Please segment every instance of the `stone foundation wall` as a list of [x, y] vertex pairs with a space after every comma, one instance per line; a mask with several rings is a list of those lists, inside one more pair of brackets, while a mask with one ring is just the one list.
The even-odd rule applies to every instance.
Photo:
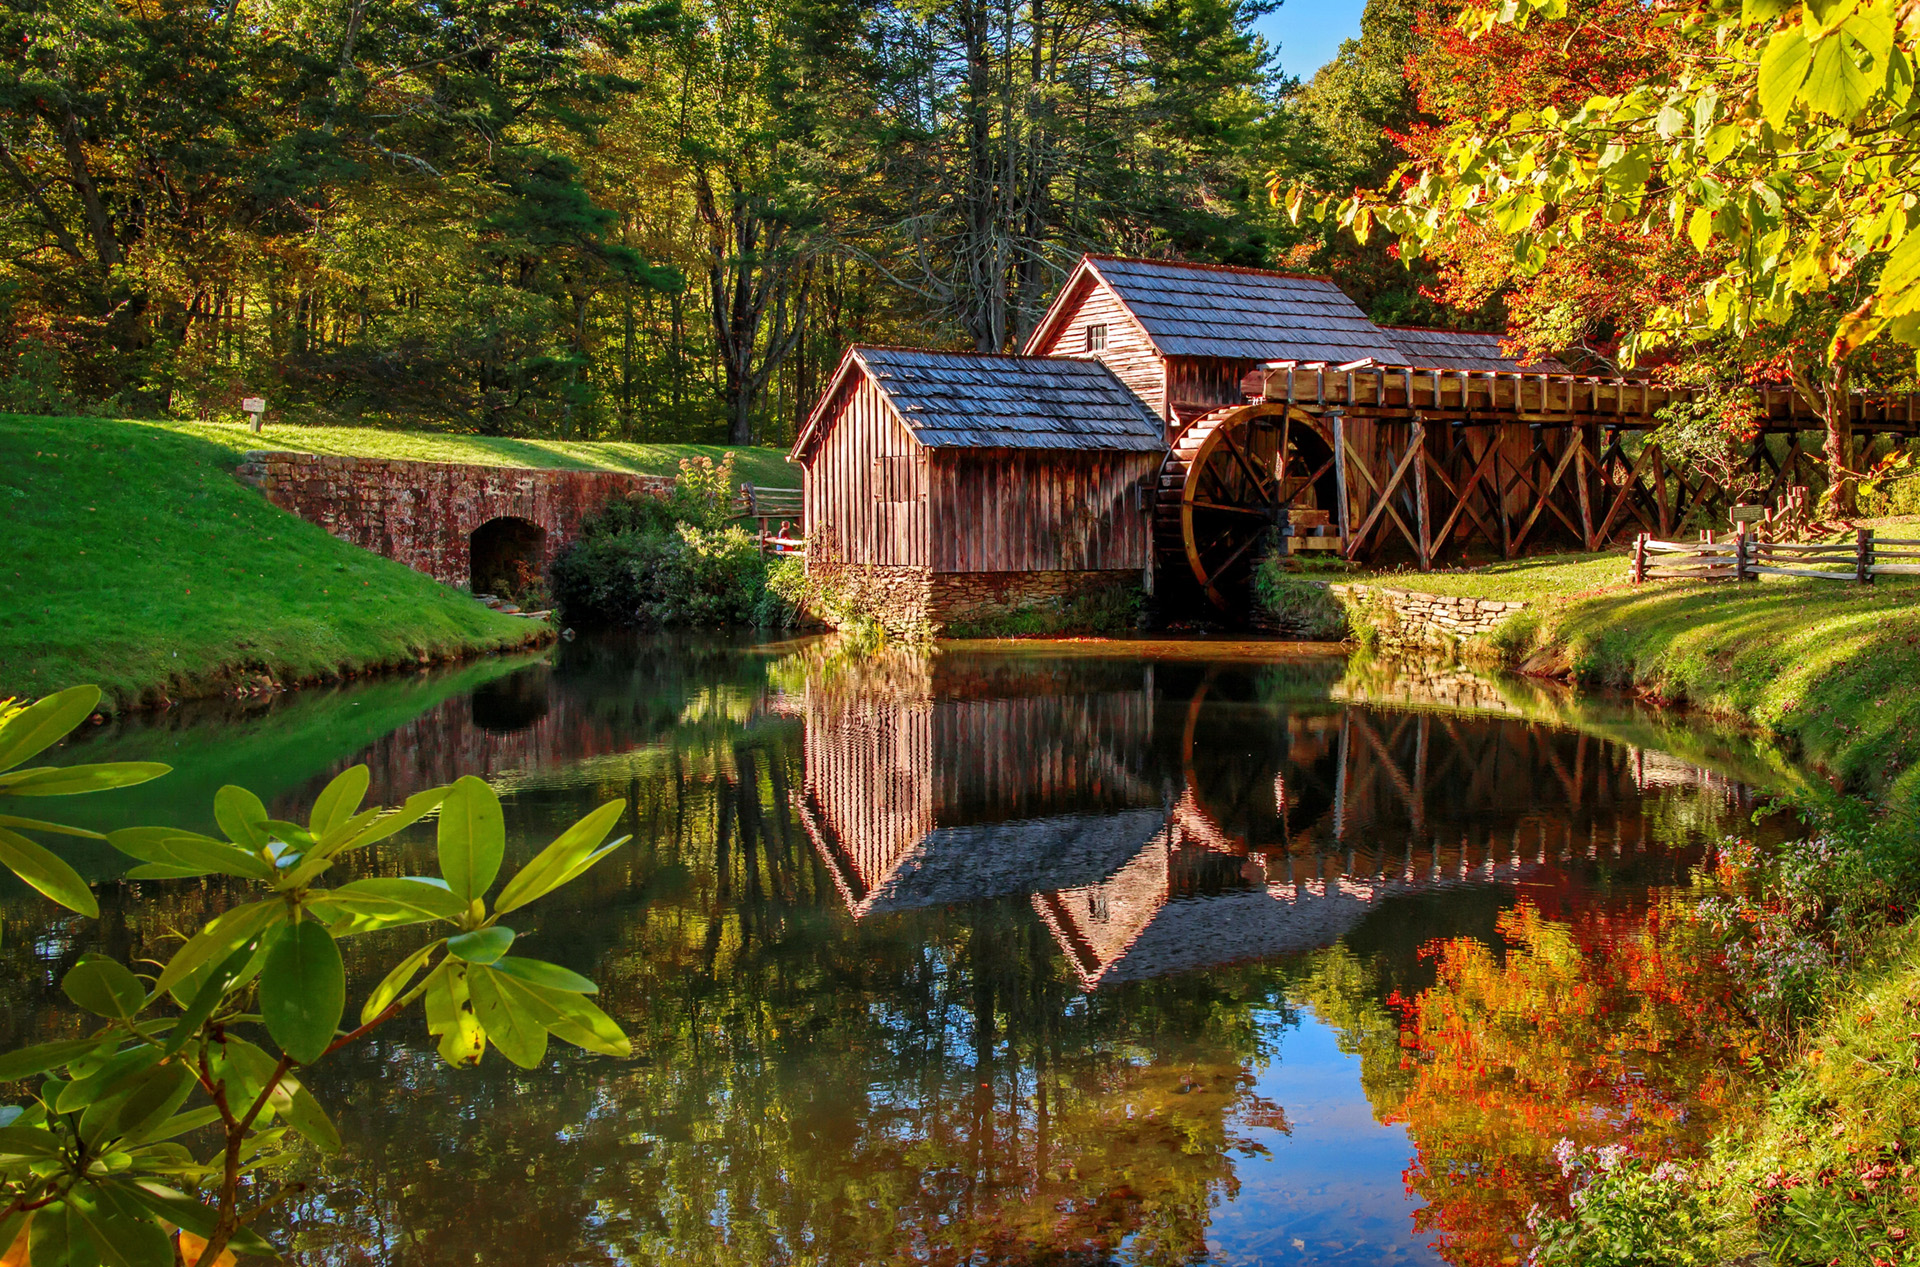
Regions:
[[957, 623], [980, 620], [1068, 600], [1086, 594], [1130, 586], [1137, 589], [1142, 584], [1139, 570], [1101, 570], [970, 573], [937, 573], [932, 578], [932, 608], [939, 623]]
[[556, 553], [576, 536], [580, 520], [612, 500], [638, 493], [666, 497], [674, 487], [673, 477], [598, 471], [549, 470], [259, 451], [248, 453], [236, 477], [259, 488], [269, 501], [320, 526], [332, 534], [454, 586], [467, 586], [470, 574], [469, 536], [478, 527], [496, 518], [521, 518], [545, 530], [538, 566], [543, 572]]
[[1361, 609], [1384, 645], [1445, 646], [1462, 639], [1491, 632], [1512, 613], [1526, 608], [1525, 602], [1485, 600], [1453, 597], [1357, 584], [1331, 584], [1328, 591], [1351, 611]]
[[896, 634], [918, 634], [953, 624], [974, 622], [1066, 600], [1115, 587], [1140, 587], [1142, 574], [1135, 570], [948, 573], [906, 566], [839, 564], [812, 568], [813, 575], [831, 583], [852, 606], [873, 616], [883, 627]]

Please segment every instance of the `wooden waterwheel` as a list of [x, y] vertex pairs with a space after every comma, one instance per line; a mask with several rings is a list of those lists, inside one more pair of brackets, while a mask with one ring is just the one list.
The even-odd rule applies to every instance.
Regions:
[[1333, 451], [1308, 415], [1290, 413], [1287, 404], [1274, 402], [1225, 406], [1200, 416], [1179, 433], [1162, 468], [1156, 516], [1156, 552], [1161, 570], [1188, 569], [1209, 601], [1222, 611], [1234, 608], [1259, 557], [1278, 543], [1277, 529], [1288, 523], [1290, 510], [1333, 509]]
[[1337, 727], [1324, 724], [1332, 717], [1295, 718], [1290, 711], [1277, 711], [1256, 696], [1252, 680], [1236, 675], [1223, 679], [1217, 670], [1210, 673], [1191, 697], [1181, 739], [1183, 794], [1172, 810], [1183, 840], [1214, 851], [1242, 855], [1259, 850], [1288, 848], [1297, 835], [1303, 839], [1332, 809], [1337, 760]]

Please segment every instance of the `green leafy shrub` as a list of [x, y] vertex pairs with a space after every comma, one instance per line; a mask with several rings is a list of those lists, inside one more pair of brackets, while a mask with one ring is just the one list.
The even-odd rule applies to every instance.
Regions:
[[[259, 798], [239, 787], [222, 787], [212, 807], [221, 838], [161, 826], [115, 831], [108, 843], [140, 863], [128, 875], [146, 881], [220, 876], [246, 898], [192, 931], [157, 972], [142, 975], [113, 957], [85, 954], [64, 976], [61, 986], [78, 1011], [94, 1018], [83, 1035], [0, 1053], [0, 1082], [30, 1084], [25, 1101], [0, 1109], [0, 1243], [9, 1264], [226, 1267], [239, 1254], [278, 1257], [274, 1246], [248, 1224], [295, 1192], [274, 1181], [301, 1141], [326, 1153], [340, 1147], [339, 1134], [308, 1085], [308, 1069], [420, 1003], [442, 1059], [453, 1065], [475, 1065], [490, 1045], [523, 1069], [542, 1063], [550, 1036], [609, 1057], [632, 1053], [624, 1033], [589, 997], [595, 984], [559, 965], [511, 954], [516, 933], [500, 919], [566, 885], [626, 841], [604, 842], [626, 806], [611, 800], [574, 824], [499, 887], [506, 842], [503, 809], [490, 786], [474, 777], [415, 794], [397, 809], [362, 808], [370, 774], [364, 764], [345, 771], [320, 791], [303, 824], [273, 820]], [[147, 781], [167, 770], [144, 762], [19, 769], [86, 719], [99, 698], [98, 688], [80, 686], [23, 709], [0, 705], [0, 794], [8, 798], [68, 795]], [[84, 915], [97, 915], [97, 902], [71, 867], [21, 833], [96, 834], [10, 814], [0, 820], [0, 861], [43, 894]], [[428, 817], [437, 813], [438, 875], [330, 881], [363, 849]], [[397, 959], [349, 1024], [342, 939], [410, 926], [432, 926], [433, 938]]]
[[[792, 557], [777, 561], [769, 570], [768, 591], [786, 605], [792, 620], [811, 618], [832, 625], [840, 635], [840, 644], [856, 652], [873, 651], [890, 640], [889, 632], [874, 615], [859, 585], [847, 583], [833, 573], [809, 574], [802, 558]], [[909, 643], [928, 640], [931, 629], [899, 630], [900, 639]]]
[[730, 520], [733, 457], [718, 463], [702, 458], [684, 460], [670, 498], [641, 495], [614, 501], [582, 523], [580, 538], [553, 563], [553, 596], [569, 620], [582, 624], [624, 625], [644, 628], [790, 625], [799, 607], [769, 583], [773, 571], [754, 534]]
[[949, 636], [963, 638], [1043, 637], [1067, 635], [1113, 635], [1137, 629], [1141, 623], [1144, 599], [1139, 587], [1129, 584], [1104, 585], [1054, 601], [1029, 604], [1001, 613], [949, 625], [945, 631]]
[[1920, 851], [1908, 822], [1872, 820], [1857, 801], [1837, 801], [1800, 810], [1810, 834], [1769, 850], [1742, 839], [1724, 844], [1711, 878], [1715, 892], [1700, 903], [1700, 914], [1722, 933], [1729, 963], [1744, 976], [1752, 1005], [1761, 1018], [1782, 1034], [1815, 1015], [1852, 971], [1920, 908]]
[[1354, 627], [1345, 608], [1332, 594], [1324, 577], [1338, 575], [1345, 567], [1337, 559], [1324, 564], [1314, 555], [1295, 559], [1273, 553], [1262, 559], [1252, 575], [1251, 592], [1256, 617], [1262, 625], [1313, 641], [1344, 641], [1353, 636]]
[[1672, 1162], [1653, 1163], [1633, 1156], [1621, 1145], [1583, 1151], [1564, 1139], [1555, 1149], [1563, 1174], [1574, 1183], [1565, 1217], [1535, 1209], [1529, 1220], [1538, 1242], [1528, 1261], [1531, 1267], [1715, 1267], [1724, 1261], [1715, 1242], [1716, 1223], [1709, 1198], [1688, 1170]]

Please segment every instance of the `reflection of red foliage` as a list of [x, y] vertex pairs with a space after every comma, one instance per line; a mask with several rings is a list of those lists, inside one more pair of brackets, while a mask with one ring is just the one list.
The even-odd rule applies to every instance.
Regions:
[[1439, 981], [1415, 1000], [1390, 999], [1403, 1017], [1402, 1043], [1419, 1072], [1396, 1117], [1407, 1125], [1417, 1153], [1405, 1176], [1410, 1191], [1426, 1200], [1419, 1221], [1454, 1263], [1480, 1265], [1520, 1262], [1527, 1210], [1565, 1199], [1564, 1182], [1552, 1150], [1563, 1137], [1588, 1148], [1620, 1142], [1663, 1157], [1697, 1150], [1739, 1088], [1744, 1062], [1757, 1048], [1757, 1034], [1731, 1000], [1731, 982], [1702, 928], [1674, 906], [1654, 905], [1637, 910], [1590, 908], [1555, 921], [1528, 903], [1502, 917], [1505, 956], [1470, 938], [1430, 946]]

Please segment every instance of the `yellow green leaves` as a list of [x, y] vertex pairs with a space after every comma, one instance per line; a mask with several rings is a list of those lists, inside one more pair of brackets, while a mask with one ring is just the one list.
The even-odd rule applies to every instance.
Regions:
[[[167, 772], [169, 767], [155, 763], [114, 763], [23, 769], [14, 768], [56, 744], [90, 715], [101, 697], [97, 687], [85, 686], [58, 692], [0, 720], [0, 798], [62, 796], [140, 784]], [[97, 916], [99, 908], [86, 883], [66, 862], [22, 833], [32, 831], [97, 838], [97, 833], [23, 817], [0, 815], [0, 863], [36, 890], [65, 907], [88, 916]]]
[[[364, 765], [333, 778], [298, 822], [276, 820], [258, 797], [238, 786], [220, 789], [213, 806], [219, 837], [171, 828], [131, 828], [106, 838], [137, 863], [132, 876], [155, 879], [218, 874], [257, 886], [260, 899], [235, 906], [191, 932], [151, 983], [118, 960], [87, 954], [61, 980], [72, 1004], [102, 1020], [95, 1035], [0, 1054], [0, 1082], [46, 1075], [25, 1106], [0, 1108], [0, 1180], [35, 1202], [33, 1217], [0, 1220], [0, 1239], [29, 1248], [33, 1263], [173, 1267], [172, 1226], [190, 1255], [216, 1237], [248, 1255], [271, 1255], [269, 1242], [157, 1179], [203, 1184], [233, 1173], [222, 1160], [198, 1161], [186, 1142], [211, 1125], [245, 1137], [233, 1162], [242, 1176], [278, 1162], [294, 1132], [324, 1151], [339, 1147], [339, 1132], [292, 1070], [323, 1058], [337, 1039], [345, 1012], [345, 976], [339, 937], [440, 921], [452, 928], [399, 960], [366, 1000], [361, 1023], [376, 1023], [421, 996], [442, 1057], [456, 1064], [477, 1062], [489, 1043], [523, 1067], [540, 1063], [553, 1037], [599, 1053], [627, 1056], [631, 1046], [619, 1027], [589, 999], [594, 983], [561, 966], [512, 955], [518, 935], [497, 920], [573, 880], [622, 842], [602, 844], [625, 808], [620, 801], [601, 807], [561, 833], [504, 886], [494, 912], [486, 904], [507, 853], [504, 815], [494, 790], [474, 777], [412, 796], [399, 810], [361, 808], [371, 781]], [[54, 744], [91, 712], [99, 693], [82, 688], [19, 710], [0, 709], [0, 796], [63, 795], [142, 781], [164, 771], [161, 766], [107, 765], [14, 769]], [[369, 877], [325, 888], [314, 883], [345, 854], [416, 823], [437, 809], [441, 877]], [[0, 814], [0, 860], [50, 896], [80, 911], [96, 909], [79, 875], [23, 832], [96, 833]], [[278, 1052], [246, 1040], [258, 1026]]]
[[327, 923], [336, 938], [436, 920], [458, 921], [468, 908], [443, 882], [414, 877], [362, 879], [311, 895], [306, 906]]
[[512, 1062], [529, 1069], [543, 1060], [549, 1035], [596, 1053], [624, 1057], [631, 1054], [631, 1044], [619, 1027], [585, 995], [593, 989], [589, 981], [559, 966], [518, 957], [501, 957], [488, 966], [451, 960], [443, 962], [428, 978], [424, 995], [430, 1032], [440, 1040], [439, 1052], [451, 1065], [477, 1063], [490, 1041]]
[[496, 877], [504, 855], [504, 821], [497, 795], [484, 781], [469, 775], [458, 780], [441, 804], [438, 834], [438, 854], [442, 874], [454, 894], [465, 903], [484, 896]]
[[77, 1005], [96, 1015], [117, 1020], [130, 1020], [142, 1010], [148, 999], [146, 990], [132, 972], [117, 961], [95, 954], [87, 954], [62, 979], [62, 990]]
[[285, 1054], [303, 1065], [319, 1060], [333, 1040], [345, 1007], [344, 967], [338, 947], [326, 927], [313, 919], [285, 925], [271, 944], [259, 978], [260, 1008], [267, 1030]]
[[290, 913], [286, 902], [276, 899], [247, 904], [227, 911], [205, 925], [174, 954], [155, 983], [154, 992], [171, 991], [203, 967], [223, 960], [264, 932], [284, 922]]
[[143, 863], [128, 874], [135, 879], [181, 878], [214, 873], [261, 881], [283, 891], [300, 891], [327, 870], [341, 854], [385, 838], [424, 817], [439, 804], [447, 789], [436, 788], [414, 795], [399, 810], [358, 810], [370, 777], [364, 766], [355, 766], [333, 779], [315, 801], [307, 825], [271, 819], [261, 801], [245, 788], [222, 787], [215, 797], [214, 816], [227, 841], [169, 828], [134, 828], [113, 833], [107, 838], [116, 848]]
[[1898, 72], [1896, 7], [1892, 0], [1849, 0], [1845, 3], [1806, 8], [1803, 22], [1781, 24], [1770, 34], [1759, 61], [1757, 91], [1763, 115], [1777, 129], [1783, 127], [1796, 103], [1847, 124], [1873, 104], [1876, 95], [1886, 91], [1904, 100], [1912, 88]]
[[514, 931], [499, 925], [492, 925], [481, 929], [448, 937], [446, 944], [448, 954], [473, 965], [490, 965], [500, 959], [511, 946], [516, 937]]
[[137, 879], [180, 878], [214, 873], [270, 882], [276, 875], [273, 864], [260, 854], [227, 842], [169, 828], [130, 828], [111, 833], [107, 839], [117, 850], [146, 864], [130, 874]]
[[328, 832], [351, 819], [364, 798], [370, 779], [368, 768], [364, 764], [354, 766], [333, 779], [315, 800], [310, 813], [309, 829], [316, 838], [324, 838]]
[[0, 863], [33, 888], [63, 906], [90, 917], [98, 915], [98, 905], [85, 882], [65, 861], [10, 828], [0, 828]]
[[1769, 40], [1761, 57], [1757, 85], [1758, 98], [1764, 118], [1777, 129], [1782, 127], [1799, 94], [1813, 60], [1813, 50], [1797, 27], [1787, 27], [1775, 32]]
[[1654, 162], [1652, 147], [1644, 144], [1627, 145], [1615, 142], [1603, 151], [1600, 162], [1603, 180], [1615, 193], [1628, 194], [1638, 192], [1646, 183]]
[[[1842, 358], [1876, 337], [1920, 343], [1920, 248], [1905, 245], [1920, 193], [1920, 25], [1895, 0], [1748, 0], [1736, 11], [1711, 5], [1668, 27], [1680, 47], [1667, 68], [1627, 92], [1592, 98], [1577, 112], [1559, 117], [1522, 100], [1452, 122], [1425, 158], [1379, 191], [1357, 195], [1340, 208], [1341, 224], [1364, 224], [1366, 215], [1401, 234], [1403, 255], [1446, 248], [1468, 226], [1506, 242], [1521, 274], [1538, 273], [1599, 224], [1692, 244], [1698, 271], [1670, 278], [1671, 296], [1650, 308], [1622, 343], [1628, 356], [1651, 347], [1751, 335], [1764, 326], [1805, 321], [1810, 310], [1833, 311], [1829, 359]], [[1547, 12], [1539, 0], [1514, 0], [1503, 14], [1479, 5], [1472, 20], [1501, 21]], [[1837, 294], [1849, 279], [1875, 279], [1871, 300]]]
[[9, 717], [0, 727], [0, 770], [9, 770], [49, 747], [63, 738], [90, 715], [99, 701], [100, 693], [97, 687], [80, 686], [46, 697]]
[[434, 952], [443, 945], [444, 941], [435, 941], [412, 952], [393, 968], [369, 996], [360, 1014], [361, 1025], [370, 1024], [397, 1001], [424, 967]]
[[603, 847], [599, 845], [625, 810], [625, 801], [615, 800], [601, 806], [567, 829], [511, 879], [501, 891], [496, 906], [497, 911], [504, 914], [519, 908], [570, 882], [628, 839], [624, 836]]
[[424, 1004], [430, 1034], [439, 1039], [438, 1052], [448, 1064], [457, 1066], [478, 1064], [486, 1048], [486, 1035], [476, 1016], [469, 996], [466, 966], [455, 961], [443, 961], [428, 977], [424, 994]]
[[244, 788], [228, 785], [221, 788], [215, 795], [214, 808], [216, 822], [229, 840], [251, 851], [262, 852], [267, 848], [269, 837], [266, 826], [269, 816], [265, 807], [256, 795]]
[[1858, 50], [1853, 40], [1844, 34], [1822, 39], [1814, 50], [1802, 95], [1807, 103], [1816, 110], [1842, 120], [1851, 120], [1865, 109], [1875, 90], [1875, 80], [1862, 65]]
[[536, 1067], [544, 1056], [547, 1043], [547, 1030], [534, 1015], [526, 1000], [516, 996], [514, 979], [477, 965], [468, 969], [467, 978], [474, 1013], [486, 1036], [511, 1062], [526, 1068]]

